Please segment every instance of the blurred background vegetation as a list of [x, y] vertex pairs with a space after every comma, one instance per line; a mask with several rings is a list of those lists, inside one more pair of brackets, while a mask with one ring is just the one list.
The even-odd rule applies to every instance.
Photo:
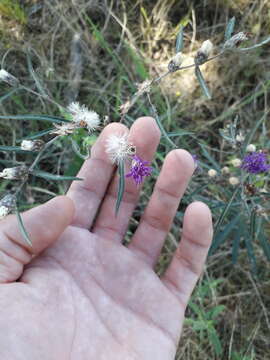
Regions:
[[[2, 67], [17, 77], [24, 84], [33, 89], [37, 89], [34, 77], [38, 78], [42, 89], [58, 102], [65, 106], [76, 100], [106, 117], [106, 122], [120, 121], [120, 106], [138, 89], [136, 84], [157, 76], [166, 71], [167, 65], [175, 50], [175, 39], [181, 25], [185, 26], [185, 61], [192, 63], [194, 56], [202, 41], [209, 39], [217, 46], [223, 42], [225, 25], [232, 16], [236, 16], [236, 31], [246, 31], [252, 34], [252, 42], [259, 42], [270, 34], [270, 2], [266, 0], [200, 0], [196, 1], [180, 0], [99, 0], [21, 0], [0, 0], [0, 50]], [[238, 115], [240, 128], [244, 133], [254, 128], [260, 119], [268, 114], [270, 78], [269, 44], [241, 55], [232, 53], [202, 66], [202, 71], [213, 95], [210, 101], [204, 97], [195, 78], [193, 69], [172, 74], [152, 89], [152, 101], [156, 106], [164, 127], [179, 147], [183, 147], [199, 157], [201, 170], [197, 172], [181, 205], [165, 245], [157, 270], [160, 274], [170, 260], [171, 255], [177, 245], [183, 210], [190, 201], [197, 199], [207, 201], [214, 213], [214, 220], [220, 202], [226, 202], [225, 189], [230, 187], [226, 178], [222, 177], [210, 181], [206, 173], [209, 168], [221, 169], [233, 157], [234, 149], [228, 147], [219, 134], [219, 129], [225, 127]], [[270, 359], [269, 337], [270, 323], [270, 268], [265, 254], [256, 238], [246, 249], [244, 237], [235, 238], [229, 231], [219, 240], [220, 246], [209, 256], [205, 272], [196, 289], [187, 312], [187, 318], [176, 359], [228, 359], [233, 360]], [[0, 100], [1, 114], [44, 114], [59, 115], [58, 108], [42, 98], [23, 91], [16, 91], [6, 98], [10, 88], [4, 84], [0, 84]], [[40, 165], [44, 171], [69, 175], [75, 175], [83, 160], [75, 154], [68, 139], [62, 137], [43, 159]], [[43, 202], [55, 195], [65, 192], [68, 184], [33, 178], [22, 195], [22, 210]], [[47, 123], [9, 120], [0, 120], [0, 145], [16, 145], [17, 140], [48, 127]], [[132, 219], [127, 241], [134, 230], [153, 187], [154, 179], [147, 181], [142, 192], [141, 199]], [[152, 112], [145, 96], [141, 98], [126, 118], [126, 123], [129, 127], [136, 117], [148, 115]], [[6, 153], [0, 152], [0, 168], [23, 161], [31, 162], [32, 155]], [[258, 127], [254, 133], [253, 142], [259, 147], [269, 148], [269, 126], [265, 120], [263, 131]], [[155, 178], [166, 154], [171, 149], [163, 138], [154, 162]], [[83, 130], [74, 137], [83, 153], [95, 141], [95, 135], [87, 136]], [[3, 180], [0, 184], [0, 194], [12, 189], [13, 183]], [[35, 73], [29, 71], [29, 57]]]

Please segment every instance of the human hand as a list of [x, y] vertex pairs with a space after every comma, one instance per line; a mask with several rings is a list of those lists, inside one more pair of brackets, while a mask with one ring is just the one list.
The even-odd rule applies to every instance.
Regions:
[[[167, 270], [161, 280], [155, 273], [153, 269], [161, 250], [163, 243], [174, 217], [181, 197], [194, 170], [194, 162], [190, 154], [183, 150], [172, 150], [167, 156], [147, 207], [128, 247], [123, 246], [122, 242], [128, 227], [129, 220], [139, 197], [139, 189], [130, 179], [126, 179], [126, 190], [116, 218], [115, 207], [118, 180], [116, 175], [108, 189], [114, 169], [105, 152], [105, 142], [109, 134], [127, 131], [123, 124], [112, 123], [103, 130], [92, 150], [90, 159], [86, 160], [78, 176], [85, 179], [73, 183], [67, 195], [58, 197], [23, 214], [24, 223], [33, 242], [33, 248], [29, 247], [22, 238], [14, 214], [0, 222], [0, 360], [84, 360], [170, 360], [174, 358], [188, 300], [202, 269], [212, 237], [211, 215], [207, 206], [199, 202], [191, 204], [185, 212], [182, 239]], [[145, 160], [151, 161], [159, 142], [160, 134], [153, 118], [139, 118], [130, 129], [130, 139], [137, 148], [137, 154]]]

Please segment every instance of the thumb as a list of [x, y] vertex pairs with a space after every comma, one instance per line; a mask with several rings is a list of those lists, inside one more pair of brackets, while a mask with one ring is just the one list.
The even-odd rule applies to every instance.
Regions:
[[30, 210], [22, 214], [22, 217], [25, 228], [29, 235], [33, 246], [28, 245], [22, 235], [15, 215], [9, 216], [0, 223], [0, 284], [17, 280], [22, 274], [24, 265], [30, 262], [33, 256], [38, 254], [44, 250], [57, 240], [60, 235], [71, 222], [73, 218], [74, 210], [74, 206], [72, 200], [65, 196], [60, 196], [51, 200], [44, 204]]

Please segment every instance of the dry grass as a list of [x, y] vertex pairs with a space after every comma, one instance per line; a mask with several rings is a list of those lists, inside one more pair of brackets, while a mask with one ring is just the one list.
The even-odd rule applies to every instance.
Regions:
[[[185, 61], [190, 61], [200, 43], [210, 37], [216, 45], [221, 42], [225, 25], [229, 17], [236, 15], [238, 30], [246, 30], [254, 33], [255, 41], [270, 33], [269, 2], [261, 0], [249, 1], [244, 0], [230, 1], [207, 0], [195, 2], [170, 0], [146, 1], [110, 1], [84, 0], [62, 1], [22, 1], [22, 10], [28, 15], [26, 24], [13, 14], [0, 9], [0, 33], [3, 40], [0, 46], [1, 55], [6, 54], [3, 66], [30, 86], [34, 86], [27, 70], [25, 51], [30, 46], [32, 50], [34, 66], [39, 77], [54, 99], [65, 105], [76, 98], [96, 111], [109, 116], [109, 121], [119, 121], [119, 106], [136, 90], [135, 83], [143, 81], [145, 77], [156, 76], [165, 70], [169, 59], [173, 55], [175, 38], [181, 22], [186, 25], [185, 38]], [[191, 71], [176, 74], [163, 81], [158, 89], [154, 89], [153, 99], [163, 117], [163, 121], [167, 131], [196, 130], [196, 136], [206, 141], [208, 145], [220, 150], [223, 145], [217, 130], [231, 120], [232, 114], [239, 113], [242, 129], [248, 129], [268, 109], [269, 75], [269, 45], [246, 56], [233, 55], [205, 65], [203, 70], [214, 96], [212, 101], [205, 101]], [[222, 344], [223, 354], [217, 356], [207, 335], [200, 338], [190, 325], [184, 326], [182, 339], [176, 359], [246, 359], [269, 360], [270, 283], [269, 278], [270, 270], [259, 245], [254, 246], [258, 264], [258, 278], [252, 278], [245, 249], [241, 247], [238, 264], [231, 266], [231, 238], [225, 243], [208, 261], [204, 277], [199, 286], [210, 284], [206, 298], [200, 299], [199, 293], [194, 300], [205, 312], [221, 304], [226, 307], [214, 323]], [[1, 105], [1, 113], [57, 113], [57, 109], [40, 99], [21, 93]], [[43, 160], [42, 164], [48, 172], [64, 169], [65, 173], [75, 173], [81, 163], [62, 140], [55, 149], [52, 157]], [[27, 188], [25, 199], [26, 206], [45, 201], [54, 194], [65, 192], [65, 186], [40, 181]], [[1, 144], [7, 145], [27, 134], [44, 128], [44, 124], [12, 124], [1, 121]], [[158, 269], [161, 273], [168, 262], [177, 242], [182, 211], [181, 207], [176, 221], [168, 237]], [[75, 33], [81, 35], [82, 72], [78, 73], [69, 59]], [[141, 115], [149, 114], [149, 106], [143, 98], [138, 107], [132, 108], [128, 122]], [[180, 143], [195, 153], [199, 150], [194, 139], [185, 137]], [[148, 183], [142, 195], [142, 205], [149, 199], [152, 183]], [[163, 144], [159, 150], [157, 164], [161, 162], [168, 148]], [[1, 163], [8, 163], [15, 158], [11, 155], [1, 154]], [[138, 219], [139, 207], [131, 223], [131, 233]], [[224, 279], [217, 287], [211, 287], [212, 279]], [[218, 162], [223, 161], [223, 152], [215, 154]], [[1, 191], [11, 187], [6, 183], [0, 186]], [[196, 187], [201, 182], [200, 178], [191, 186]], [[188, 310], [188, 317], [195, 317], [192, 311]], [[1, 86], [1, 95], [8, 90]], [[19, 156], [15, 160], [22, 161], [23, 157]], [[190, 199], [184, 198], [184, 205]], [[207, 192], [209, 198], [214, 194]]]

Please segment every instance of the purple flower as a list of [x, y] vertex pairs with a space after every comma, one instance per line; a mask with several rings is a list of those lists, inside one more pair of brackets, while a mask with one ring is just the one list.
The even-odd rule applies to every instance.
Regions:
[[268, 159], [266, 154], [263, 152], [252, 152], [247, 155], [246, 155], [242, 161], [242, 163], [241, 168], [245, 170], [245, 171], [249, 173], [256, 174], [262, 173], [270, 170], [270, 166], [267, 162]]
[[139, 157], [137, 155], [133, 155], [132, 158], [133, 159], [132, 162], [130, 171], [127, 175], [126, 173], [126, 177], [133, 177], [134, 181], [135, 181], [136, 185], [140, 185], [143, 181], [143, 177], [145, 176], [149, 176], [151, 174], [152, 170], [152, 168], [148, 166], [149, 162], [148, 161], [144, 161]]

